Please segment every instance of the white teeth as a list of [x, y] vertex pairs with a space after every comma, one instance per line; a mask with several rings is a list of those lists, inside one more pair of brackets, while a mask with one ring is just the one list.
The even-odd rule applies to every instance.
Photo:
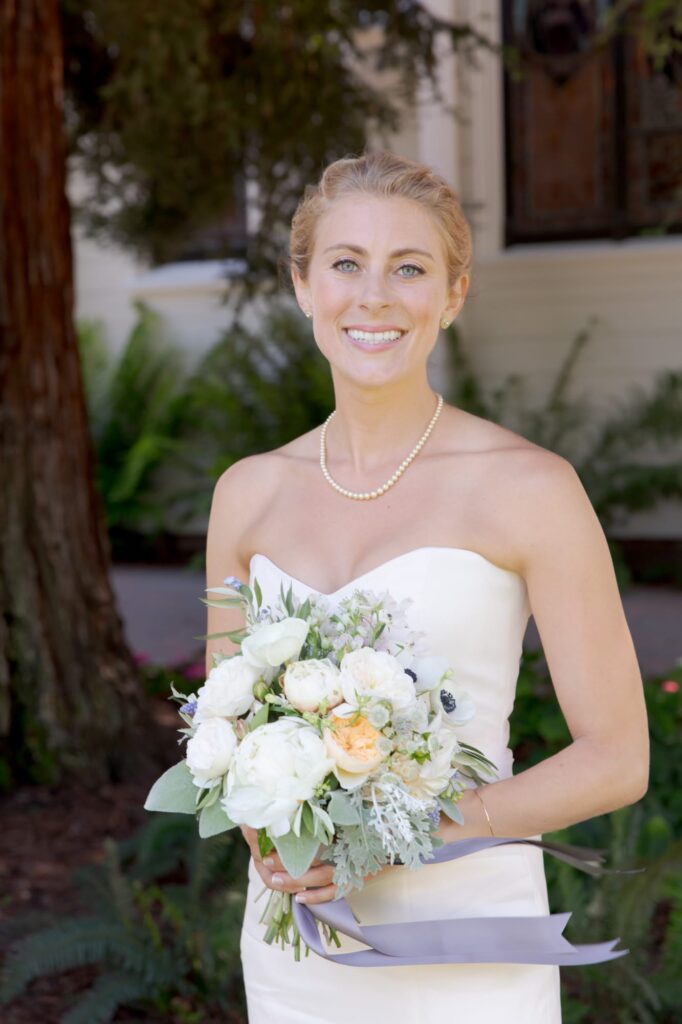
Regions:
[[398, 331], [370, 332], [354, 329], [348, 329], [347, 333], [353, 340], [360, 341], [367, 344], [378, 344], [390, 341], [398, 340], [404, 332]]

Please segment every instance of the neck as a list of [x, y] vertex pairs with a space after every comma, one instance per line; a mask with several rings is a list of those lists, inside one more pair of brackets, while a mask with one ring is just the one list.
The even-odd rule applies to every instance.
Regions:
[[410, 380], [371, 389], [364, 387], [349, 387], [344, 380], [343, 387], [336, 387], [336, 411], [327, 430], [327, 457], [329, 465], [351, 469], [359, 474], [383, 468], [393, 468], [406, 456], [421, 437], [436, 409], [436, 395], [425, 376], [420, 381]]

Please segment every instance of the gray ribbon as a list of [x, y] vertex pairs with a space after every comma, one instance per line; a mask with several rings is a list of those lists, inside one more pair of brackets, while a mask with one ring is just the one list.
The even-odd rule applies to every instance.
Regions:
[[[547, 964], [569, 966], [605, 962], [626, 955], [630, 950], [614, 950], [619, 938], [600, 943], [574, 946], [562, 934], [571, 912], [546, 915], [465, 918], [381, 924], [361, 926], [344, 898], [324, 903], [305, 905], [292, 900], [293, 918], [302, 938], [313, 951], [328, 960], [344, 965], [367, 967], [381, 967], [417, 964], [492, 963]], [[592, 875], [639, 873], [642, 869], [609, 869], [602, 867], [602, 851], [545, 840], [503, 837], [473, 837], [442, 845], [427, 859], [421, 858], [424, 864], [447, 862], [486, 848], [513, 843], [533, 845]], [[320, 938], [317, 920], [369, 947], [365, 950], [338, 954], [328, 953]]]

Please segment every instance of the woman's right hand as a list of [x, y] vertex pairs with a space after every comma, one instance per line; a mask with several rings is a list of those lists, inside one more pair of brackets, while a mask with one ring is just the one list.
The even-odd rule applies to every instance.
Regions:
[[[241, 831], [250, 849], [256, 870], [266, 886], [276, 891], [294, 893], [308, 889], [326, 886], [330, 884], [335, 869], [332, 863], [314, 859], [309, 869], [299, 879], [295, 879], [287, 873], [277, 853], [274, 849], [267, 855], [267, 859], [273, 861], [271, 866], [266, 865], [261, 856], [258, 841], [258, 830], [245, 825], [239, 825]], [[282, 880], [273, 879], [276, 874]]]

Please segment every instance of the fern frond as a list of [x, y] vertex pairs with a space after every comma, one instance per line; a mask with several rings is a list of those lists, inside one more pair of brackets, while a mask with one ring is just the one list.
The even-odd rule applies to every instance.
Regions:
[[83, 994], [66, 1012], [61, 1019], [60, 1024], [108, 1024], [113, 1020], [119, 1007], [126, 1005], [133, 1001], [150, 997], [153, 993], [148, 985], [141, 978], [119, 971], [109, 971], [98, 976], [88, 991]]

